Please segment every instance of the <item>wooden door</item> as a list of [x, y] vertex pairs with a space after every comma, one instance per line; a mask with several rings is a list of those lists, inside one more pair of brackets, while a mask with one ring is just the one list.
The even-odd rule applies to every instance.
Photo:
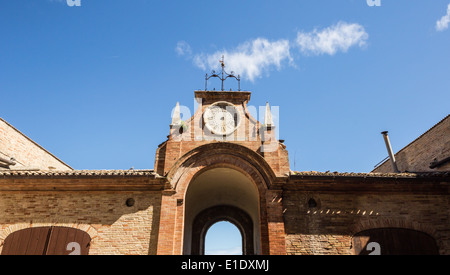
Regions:
[[14, 232], [6, 238], [3, 246], [2, 255], [84, 255], [88, 255], [91, 240], [89, 234], [78, 229], [63, 227], [39, 227], [35, 228], [29, 228]]
[[367, 255], [375, 253], [381, 255], [434, 255], [439, 254], [435, 240], [430, 236], [422, 232], [408, 229], [396, 228], [380, 228], [378, 229], [372, 229], [360, 232], [354, 236], [352, 242], [354, 254], [359, 255]]
[[70, 255], [68, 254], [77, 255], [88, 255], [91, 238], [86, 232], [76, 229], [72, 228], [58, 227], [53, 227], [50, 236], [47, 250], [46, 255]]
[[45, 255], [45, 251], [47, 246], [46, 242], [50, 234], [50, 227], [43, 227], [39, 228], [31, 228], [18, 231], [14, 232], [8, 236], [5, 240], [2, 251], [2, 255]]

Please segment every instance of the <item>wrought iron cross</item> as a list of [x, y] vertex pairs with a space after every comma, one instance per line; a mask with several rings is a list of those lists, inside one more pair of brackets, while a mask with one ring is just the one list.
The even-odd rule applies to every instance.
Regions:
[[205, 91], [207, 91], [207, 83], [210, 78], [215, 77], [220, 79], [222, 84], [221, 89], [223, 92], [224, 90], [224, 81], [229, 78], [235, 78], [238, 82], [238, 91], [240, 91], [240, 76], [241, 75], [235, 76], [233, 70], [230, 75], [225, 71], [225, 67], [224, 56], [222, 56], [222, 59], [218, 61], [221, 65], [222, 70], [221, 75], [217, 74], [214, 70], [212, 71], [211, 75], [206, 74], [205, 81]]

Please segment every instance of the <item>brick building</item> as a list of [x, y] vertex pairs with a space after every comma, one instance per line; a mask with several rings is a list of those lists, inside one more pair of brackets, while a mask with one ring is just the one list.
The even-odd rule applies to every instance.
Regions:
[[40, 170], [58, 170], [60, 171], [73, 170], [72, 168], [56, 157], [4, 120], [0, 117], [0, 170]]
[[[386, 170], [369, 173], [339, 173], [295, 172], [290, 170], [287, 147], [278, 139], [268, 104], [264, 121], [260, 122], [251, 116], [247, 106], [252, 93], [241, 91], [195, 91], [195, 98], [200, 105], [195, 114], [185, 122], [181, 120], [179, 105], [175, 108], [168, 138], [156, 150], [154, 170], [118, 170], [84, 171], [74, 170], [24, 136], [4, 121], [0, 119], [0, 170], [0, 254], [155, 254], [160, 255], [203, 254], [206, 232], [211, 225], [222, 220], [228, 221], [240, 228], [243, 244], [243, 254], [283, 255], [288, 254], [450, 254], [449, 201], [450, 174], [443, 164], [440, 169], [397, 173]], [[442, 155], [436, 155], [438, 162], [449, 155], [449, 135], [448, 118], [420, 139], [428, 146], [432, 143]], [[419, 154], [417, 159], [425, 158], [424, 162], [429, 162], [431, 155]], [[420, 150], [410, 145], [408, 151]], [[25, 140], [19, 146], [14, 140]], [[435, 144], [442, 137], [445, 143]], [[14, 167], [20, 162], [22, 169]]]
[[[396, 167], [399, 171], [420, 172], [450, 171], [450, 115], [447, 116], [423, 134], [417, 138], [394, 155]], [[394, 172], [390, 160], [386, 160], [374, 169], [373, 172], [378, 173], [387, 173]]]

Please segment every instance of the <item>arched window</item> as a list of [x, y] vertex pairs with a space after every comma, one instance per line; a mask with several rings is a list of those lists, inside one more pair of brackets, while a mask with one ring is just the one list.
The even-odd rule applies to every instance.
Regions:
[[243, 253], [242, 243], [243, 241], [242, 235], [240, 231], [236, 226], [229, 222], [225, 221], [221, 221], [212, 225], [208, 230], [206, 234], [205, 243], [205, 255], [242, 255]]
[[12, 233], [5, 239], [1, 255], [83, 255], [88, 255], [91, 241], [90, 235], [79, 229], [64, 227], [39, 227], [23, 229]]

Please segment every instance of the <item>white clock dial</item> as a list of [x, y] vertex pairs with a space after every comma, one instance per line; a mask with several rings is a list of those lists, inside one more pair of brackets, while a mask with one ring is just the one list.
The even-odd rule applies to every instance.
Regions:
[[235, 131], [239, 124], [240, 120], [239, 112], [233, 104], [226, 102], [217, 102], [207, 108], [203, 115], [205, 126], [213, 133], [219, 135], [229, 135]]

